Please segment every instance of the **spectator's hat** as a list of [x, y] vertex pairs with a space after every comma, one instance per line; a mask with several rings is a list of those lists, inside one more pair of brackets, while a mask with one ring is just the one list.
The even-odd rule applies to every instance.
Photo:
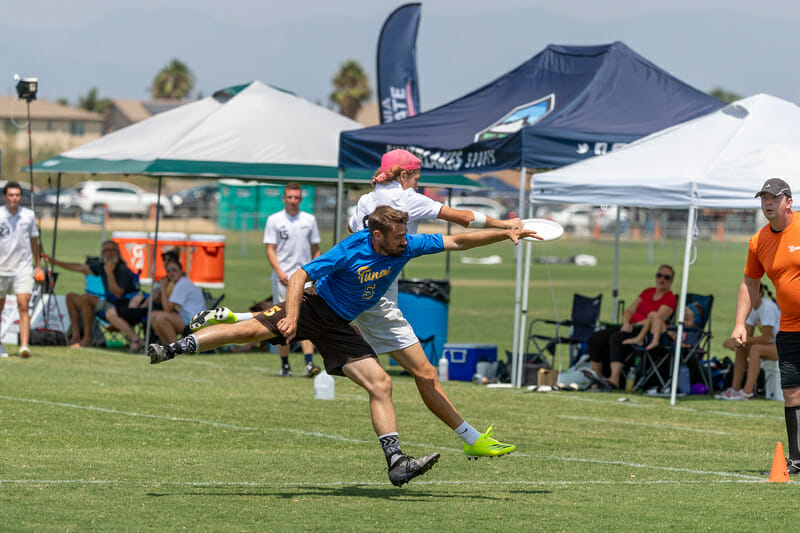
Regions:
[[396, 149], [386, 153], [382, 157], [381, 170], [384, 174], [396, 166], [400, 166], [404, 170], [419, 170], [421, 165], [420, 159], [408, 151], [401, 149]]
[[763, 185], [760, 191], [755, 196], [756, 198], [760, 197], [765, 193], [769, 193], [775, 196], [785, 195], [786, 197], [791, 198], [792, 196], [791, 189], [787, 182], [779, 178], [769, 178]]

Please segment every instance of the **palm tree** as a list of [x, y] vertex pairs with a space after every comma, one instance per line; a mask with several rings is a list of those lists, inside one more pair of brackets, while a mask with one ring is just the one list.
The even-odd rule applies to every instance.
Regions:
[[110, 103], [110, 99], [102, 99], [98, 98], [98, 91], [97, 87], [92, 87], [85, 96], [79, 96], [79, 107], [86, 110], [101, 113], [103, 113], [106, 108]]
[[194, 86], [195, 80], [187, 65], [174, 57], [154, 78], [151, 87], [151, 94], [153, 98], [182, 99], [190, 94]]
[[368, 79], [361, 65], [355, 60], [347, 60], [342, 64], [332, 80], [334, 90], [329, 97], [331, 101], [339, 106], [339, 113], [349, 118], [354, 119], [363, 104], [371, 95], [371, 90]]

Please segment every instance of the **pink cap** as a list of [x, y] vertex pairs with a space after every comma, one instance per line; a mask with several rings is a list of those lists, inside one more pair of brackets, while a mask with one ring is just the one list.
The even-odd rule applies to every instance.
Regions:
[[405, 170], [415, 170], [420, 169], [421, 164], [420, 159], [408, 151], [401, 149], [396, 149], [386, 153], [382, 157], [381, 170], [384, 174], [391, 169], [398, 165]]

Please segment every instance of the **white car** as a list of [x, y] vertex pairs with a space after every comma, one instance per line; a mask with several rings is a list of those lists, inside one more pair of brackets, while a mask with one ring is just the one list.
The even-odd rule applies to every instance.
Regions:
[[[537, 216], [541, 218], [548, 218], [558, 223], [568, 231], [574, 231], [580, 233], [585, 233], [591, 231], [595, 223], [604, 231], [614, 227], [616, 222], [617, 206], [594, 206], [588, 205], [576, 204], [574, 205], [569, 205], [559, 210], [540, 209]], [[628, 216], [627, 210], [623, 209], [621, 212], [621, 221], [627, 220]]]
[[[148, 192], [131, 183], [116, 181], [87, 181], [80, 184], [80, 191], [78, 195], [78, 204], [83, 212], [93, 212], [107, 206], [110, 214], [138, 215], [145, 216], [149, 214], [152, 207], [156, 205], [158, 198], [156, 194]], [[174, 209], [172, 202], [163, 194], [159, 204], [164, 215], [172, 215]]]

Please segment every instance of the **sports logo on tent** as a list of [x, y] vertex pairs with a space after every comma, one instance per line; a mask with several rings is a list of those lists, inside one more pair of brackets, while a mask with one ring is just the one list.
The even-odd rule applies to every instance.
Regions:
[[529, 103], [517, 107], [504, 117], [487, 128], [475, 134], [475, 142], [478, 142], [495, 139], [502, 138], [515, 133], [525, 127], [531, 126], [543, 118], [553, 110], [555, 103], [555, 95], [552, 93], [544, 97]]

